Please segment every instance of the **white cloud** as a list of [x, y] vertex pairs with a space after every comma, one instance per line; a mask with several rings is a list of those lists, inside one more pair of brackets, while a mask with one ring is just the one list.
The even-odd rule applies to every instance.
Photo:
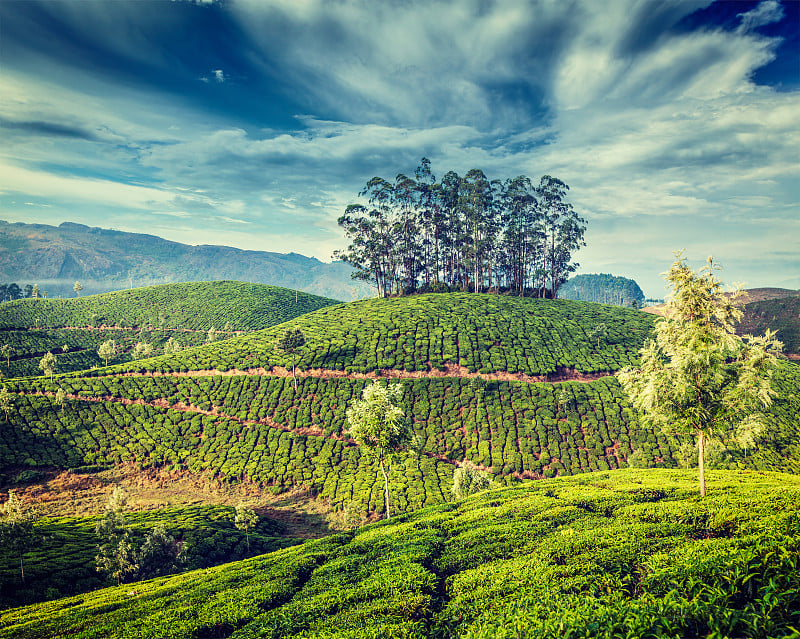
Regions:
[[744, 33], [751, 31], [761, 26], [773, 23], [778, 22], [784, 17], [784, 10], [780, 3], [776, 0], [766, 0], [758, 5], [753, 9], [747, 12], [737, 14], [741, 21], [738, 31]]

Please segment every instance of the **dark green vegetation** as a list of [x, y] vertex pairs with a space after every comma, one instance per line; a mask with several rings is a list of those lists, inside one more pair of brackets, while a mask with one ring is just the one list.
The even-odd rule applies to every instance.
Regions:
[[393, 182], [374, 176], [359, 194], [368, 204], [350, 204], [338, 221], [350, 242], [345, 251], [335, 251], [334, 255], [355, 267], [354, 277], [375, 284], [379, 296], [420, 292], [474, 291], [511, 292], [518, 295], [557, 298], [559, 287], [579, 265], [572, 262], [574, 252], [584, 245], [585, 222], [567, 200], [568, 185], [558, 179], [545, 174], [536, 185], [525, 175], [503, 180], [491, 180], [479, 169], [471, 169], [463, 177], [450, 170], [438, 182], [432, 173], [429, 159], [423, 157], [412, 178], [400, 172]]
[[645, 300], [644, 294], [637, 283], [633, 279], [605, 274], [580, 274], [570, 279], [559, 288], [559, 298], [564, 299], [588, 301], [629, 307], [635, 305], [641, 307]]
[[759, 473], [711, 472], [707, 499], [696, 498], [694, 472], [627, 470], [551, 480], [491, 491], [234, 564], [120, 587], [5, 612], [0, 617], [0, 638], [55, 637], [226, 638], [283, 637], [565, 637], [795, 637], [800, 623], [800, 482], [796, 476]]
[[296, 362], [299, 370], [318, 368], [366, 373], [379, 369], [414, 371], [444, 370], [448, 364], [483, 373], [504, 372], [532, 375], [554, 374], [561, 368], [572, 368], [581, 373], [613, 372], [633, 362], [646, 336], [652, 328], [653, 317], [648, 314], [596, 304], [557, 300], [519, 298], [485, 294], [458, 293], [445, 295], [431, 294], [397, 298], [371, 299], [323, 309], [303, 316], [283, 325], [198, 349], [191, 349], [170, 357], [163, 357], [116, 367], [112, 371], [186, 371], [210, 369], [226, 370], [278, 366], [291, 367], [292, 358], [276, 348], [277, 339], [288, 328], [300, 328], [308, 341]]
[[745, 305], [743, 318], [736, 331], [741, 334], [763, 334], [767, 328], [777, 331], [777, 338], [784, 343], [784, 352], [794, 354], [800, 354], [800, 294], [787, 297], [751, 302]]
[[[9, 345], [14, 351], [10, 363], [0, 357], [0, 368], [8, 378], [39, 375], [38, 363], [44, 353], [51, 351], [57, 356], [57, 373], [86, 369], [104, 364], [96, 351], [103, 342], [112, 338], [117, 344], [117, 355], [111, 362], [130, 361], [130, 351], [138, 341], [152, 344], [155, 354], [162, 354], [166, 342], [172, 337], [183, 348], [207, 342], [209, 329], [215, 328], [218, 340], [235, 334], [270, 327], [311, 311], [338, 303], [333, 300], [278, 287], [238, 282], [221, 281], [160, 285], [72, 299], [25, 299], [3, 304], [0, 316], [0, 343]], [[62, 349], [65, 344], [69, 348], [65, 354]]]
[[341, 262], [329, 264], [295, 253], [284, 254], [262, 251], [251, 251], [222, 246], [180, 244], [150, 235], [123, 232], [66, 222], [57, 227], [43, 224], [8, 223], [0, 220], [0, 283], [38, 284], [41, 297], [46, 291], [50, 298], [76, 296], [73, 287], [77, 279], [83, 286], [82, 296], [127, 288], [177, 282], [204, 280], [233, 280], [254, 282], [297, 289], [322, 296], [351, 300], [370, 295], [370, 289], [366, 284], [351, 280], [352, 268]]
[[[35, 550], [25, 555], [25, 585], [21, 584], [17, 558], [0, 552], [0, 609], [94, 590], [113, 582], [95, 570], [95, 558], [99, 541], [94, 528], [100, 519], [100, 515], [92, 517], [62, 517], [41, 519], [35, 530], [44, 537]], [[250, 550], [246, 548], [245, 533], [234, 527], [234, 508], [218, 506], [189, 506], [142, 512], [125, 513], [135, 543], [140, 543], [147, 530], [162, 524], [175, 539], [185, 544], [186, 567], [190, 569], [204, 568], [283, 548], [303, 541], [284, 536], [283, 528], [277, 522], [262, 518], [249, 534]]]

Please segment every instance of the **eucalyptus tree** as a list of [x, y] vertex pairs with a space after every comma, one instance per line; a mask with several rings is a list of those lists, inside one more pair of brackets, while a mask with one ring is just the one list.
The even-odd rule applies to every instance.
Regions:
[[52, 379], [56, 366], [56, 359], [52, 352], [48, 351], [42, 358], [37, 366], [42, 370], [43, 375], [50, 377]]

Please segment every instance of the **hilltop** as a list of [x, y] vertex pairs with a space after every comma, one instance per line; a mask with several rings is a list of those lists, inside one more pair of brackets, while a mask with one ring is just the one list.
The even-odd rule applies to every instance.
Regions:
[[57, 227], [43, 224], [8, 223], [0, 220], [0, 282], [32, 283], [49, 292], [49, 297], [71, 297], [74, 281], [80, 280], [86, 292], [101, 293], [130, 287], [203, 280], [233, 280], [282, 286], [328, 297], [350, 300], [371, 295], [370, 286], [350, 278], [353, 268], [341, 262], [326, 263], [299, 254], [244, 250], [223, 246], [204, 245], [194, 246], [166, 240], [156, 236], [105, 229], [65, 221]]
[[710, 472], [708, 497], [701, 501], [695, 496], [695, 476], [685, 471], [628, 470], [543, 481], [490, 491], [244, 561], [13, 610], [0, 614], [0, 637], [14, 639], [61, 636], [162, 638], [347, 637], [470, 637], [474, 639], [534, 636], [545, 639], [568, 637], [671, 636], [790, 637], [800, 622], [800, 509], [800, 481], [796, 476], [737, 472]]
[[117, 343], [118, 351], [111, 361], [129, 361], [131, 348], [138, 342], [150, 344], [156, 353], [162, 352], [168, 340], [172, 338], [182, 347], [201, 344], [209, 341], [209, 330], [213, 328], [212, 338], [221, 340], [241, 333], [270, 327], [311, 311], [339, 303], [333, 300], [278, 287], [238, 282], [221, 281], [159, 285], [71, 299], [23, 299], [3, 304], [0, 316], [0, 342], [13, 348], [10, 360], [0, 362], [6, 377], [39, 375], [38, 362], [48, 350], [56, 354], [57, 372], [84, 370], [104, 363], [97, 354], [98, 346], [111, 338]]

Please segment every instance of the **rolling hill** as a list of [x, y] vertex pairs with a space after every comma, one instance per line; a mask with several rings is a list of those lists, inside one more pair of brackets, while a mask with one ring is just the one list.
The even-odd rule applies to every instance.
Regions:
[[353, 268], [341, 262], [327, 263], [295, 253], [286, 254], [263, 251], [251, 251], [222, 246], [203, 245], [195, 246], [166, 240], [156, 236], [118, 231], [65, 222], [57, 227], [43, 224], [10, 223], [0, 220], [0, 283], [37, 284], [52, 297], [71, 297], [74, 282], [79, 279], [87, 293], [99, 293], [133, 287], [202, 280], [234, 280], [288, 287], [327, 297], [350, 300], [373, 295], [374, 291], [368, 284], [350, 279]]
[[0, 365], [8, 378], [43, 374], [37, 365], [44, 353], [50, 351], [57, 355], [57, 372], [89, 369], [104, 363], [97, 354], [99, 345], [111, 338], [118, 344], [118, 353], [111, 361], [129, 361], [134, 343], [145, 342], [152, 345], [155, 353], [162, 352], [167, 341], [172, 337], [182, 347], [203, 344], [208, 341], [210, 328], [215, 328], [215, 339], [223, 339], [238, 334], [272, 326], [317, 309], [339, 303], [333, 300], [278, 287], [238, 282], [220, 281], [159, 285], [71, 299], [25, 299], [4, 303], [0, 315], [0, 343], [14, 349], [11, 357]]
[[800, 481], [796, 476], [747, 472], [711, 472], [708, 497], [698, 501], [694, 473], [670, 470], [623, 470], [536, 482], [517, 487], [492, 490], [351, 531], [232, 564], [113, 588], [0, 613], [0, 637], [12, 639], [64, 636], [98, 639], [103, 637], [252, 639], [256, 637], [350, 638], [375, 637], [425, 638], [432, 637], [507, 638], [529, 636], [553, 639], [567, 637], [794, 637], [800, 624]]
[[[170, 355], [55, 377], [14, 380], [8, 386], [16, 395], [8, 425], [0, 432], [0, 458], [3, 464], [73, 468], [121, 464], [189, 470], [232, 481], [253, 482], [279, 491], [302, 485], [334, 509], [382, 513], [382, 483], [375, 461], [363, 454], [346, 433], [345, 413], [367, 384], [380, 377], [403, 385], [402, 406], [423, 446], [423, 453], [406, 457], [393, 471], [392, 500], [401, 512], [448, 501], [455, 465], [466, 458], [491, 471], [500, 483], [625, 467], [633, 450], [649, 466], [670, 468], [682, 463], [679, 440], [639, 424], [612, 372], [633, 361], [652, 324], [652, 316], [637, 311], [581, 302], [508, 298], [488, 295], [450, 294], [371, 300], [326, 307], [271, 328]], [[776, 378], [779, 394], [770, 410], [770, 424], [761, 446], [754, 450], [741, 449], [731, 440], [711, 463], [719, 466], [800, 472], [800, 435], [799, 410], [800, 367], [785, 362]], [[276, 348], [276, 338], [288, 327], [300, 327], [308, 336], [296, 392], [289, 377], [287, 357]], [[65, 396], [61, 403], [54, 397], [60, 389]]]

